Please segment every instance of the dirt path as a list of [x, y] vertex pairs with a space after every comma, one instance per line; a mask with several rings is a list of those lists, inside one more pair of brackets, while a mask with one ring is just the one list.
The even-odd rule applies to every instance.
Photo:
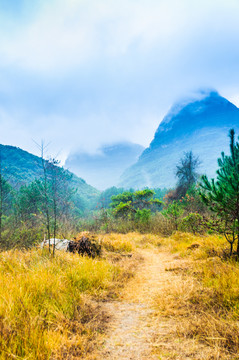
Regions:
[[[137, 274], [128, 284], [121, 295], [121, 300], [112, 302], [106, 303], [105, 308], [107, 312], [111, 315], [112, 319], [109, 327], [108, 336], [103, 347], [102, 353], [100, 354], [99, 359], [106, 359], [115, 360], [113, 359], [142, 360], [159, 359], [159, 357], [151, 354], [154, 343], [154, 336], [156, 332], [155, 323], [152, 318], [154, 311], [153, 306], [154, 298], [159, 291], [164, 288], [166, 282], [172, 281], [172, 274], [165, 272], [165, 267], [168, 267], [172, 261], [175, 261], [171, 255], [152, 250], [141, 250], [141, 254], [144, 260], [137, 272]], [[166, 324], [162, 324], [163, 329]], [[157, 332], [159, 330], [157, 324]]]
[[162, 293], [176, 282], [177, 286], [181, 286], [180, 277], [164, 269], [175, 268], [182, 265], [183, 260], [176, 257], [170, 254], [151, 249], [142, 249], [140, 252], [144, 260], [138, 269], [136, 276], [130, 281], [122, 292], [120, 300], [106, 303], [105, 308], [111, 319], [106, 337], [103, 344], [102, 349], [98, 355], [96, 360], [154, 360], [158, 359], [165, 360], [204, 360], [221, 359], [219, 355], [213, 353], [211, 348], [199, 343], [194, 339], [188, 339], [177, 336], [178, 319], [155, 316], [155, 297]]

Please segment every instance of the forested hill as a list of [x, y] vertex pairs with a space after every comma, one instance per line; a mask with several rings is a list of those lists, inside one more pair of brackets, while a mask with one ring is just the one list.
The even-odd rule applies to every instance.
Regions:
[[[18, 188], [23, 185], [28, 184], [34, 180], [41, 178], [43, 173], [42, 166], [42, 162], [41, 158], [19, 148], [12, 146], [4, 145], [0, 145], [0, 151], [2, 163], [1, 165], [3, 177], [12, 185]], [[77, 190], [78, 195], [82, 201], [88, 207], [98, 199], [100, 192], [96, 189], [88, 184], [82, 179], [73, 174], [71, 180], [73, 185]]]

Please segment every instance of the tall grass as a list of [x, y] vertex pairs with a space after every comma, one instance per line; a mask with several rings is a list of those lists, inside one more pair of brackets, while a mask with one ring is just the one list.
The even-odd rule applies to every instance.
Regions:
[[216, 235], [206, 236], [198, 236], [186, 233], [176, 233], [168, 239], [162, 239], [162, 244], [173, 253], [177, 253], [185, 259], [180, 262], [180, 266], [172, 267], [168, 269], [177, 275], [174, 280], [166, 287], [163, 295], [159, 294], [156, 299], [156, 307], [161, 315], [177, 318], [181, 318], [179, 319], [176, 331], [177, 335], [182, 337], [195, 338], [211, 346], [215, 350], [215, 354], [209, 359], [238, 359], [239, 347], [239, 326], [238, 322], [239, 314], [239, 263], [225, 256], [228, 246], [224, 238]]
[[112, 234], [105, 234], [100, 237], [102, 246], [107, 250], [121, 253], [122, 252], [133, 252], [137, 248], [147, 248], [152, 246], [156, 247], [161, 245], [161, 239], [159, 236], [152, 234], [141, 234], [137, 232], [130, 232], [126, 234], [110, 233]]
[[201, 235], [201, 236], [190, 233], [180, 232], [178, 231], [173, 233], [170, 237], [161, 239], [162, 245], [165, 245], [167, 249], [174, 253], [179, 253], [183, 257], [191, 256], [194, 259], [206, 259], [211, 256], [223, 256], [227, 251], [228, 247], [227, 242], [223, 236], [215, 235]]
[[16, 250], [0, 253], [0, 260], [0, 359], [48, 359], [52, 358], [61, 359], [79, 357], [89, 348], [90, 340], [94, 338], [94, 333], [100, 330], [100, 311], [94, 311], [96, 305], [92, 302], [92, 298], [99, 299], [104, 297], [115, 288], [123, 275], [121, 269], [105, 260], [92, 259], [71, 254], [58, 253], [53, 260], [47, 253], [41, 250], [21, 251]]

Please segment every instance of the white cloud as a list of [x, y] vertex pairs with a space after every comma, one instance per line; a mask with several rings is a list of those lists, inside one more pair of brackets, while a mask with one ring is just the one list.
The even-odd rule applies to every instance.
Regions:
[[208, 1], [174, 0], [41, 0], [35, 11], [25, 15], [24, 21], [14, 22], [6, 17], [0, 21], [0, 102], [1, 142], [14, 144], [36, 153], [32, 139], [50, 141], [53, 155], [63, 148], [60, 156], [63, 160], [69, 151], [78, 148], [92, 153], [103, 144], [123, 140], [129, 140], [147, 146], [152, 139], [159, 122], [175, 100], [187, 94], [189, 90], [204, 86], [214, 87], [223, 95], [228, 97], [239, 104], [238, 96], [239, 92], [239, 50], [237, 46], [239, 34], [239, 24], [238, 20], [239, 6], [238, 0], [212, 0]]
[[[25, 25], [18, 22], [10, 34], [6, 30], [6, 19], [1, 28], [1, 44], [0, 51], [2, 62], [15, 65], [30, 70], [52, 73], [70, 70], [102, 58], [124, 56], [135, 44], [143, 55], [156, 46], [162, 53], [161, 61], [166, 57], [170, 57], [184, 47], [187, 41], [191, 41], [195, 33], [206, 26], [206, 31], [211, 25], [217, 29], [223, 24], [223, 28], [236, 26], [238, 31], [237, 17], [234, 11], [239, 10], [239, 3], [233, 0], [225, 2], [216, 0], [199, 2], [184, 0], [147, 0], [112, 0], [81, 0], [77, 1], [71, 0], [57, 0], [49, 2], [42, 0], [42, 7], [36, 8], [38, 12], [27, 19]], [[222, 21], [231, 16], [226, 25]], [[218, 21], [215, 26], [215, 17]]]

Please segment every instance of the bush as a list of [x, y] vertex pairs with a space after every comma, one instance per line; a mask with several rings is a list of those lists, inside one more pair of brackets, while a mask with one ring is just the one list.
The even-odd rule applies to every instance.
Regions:
[[203, 218], [200, 214], [196, 213], [190, 213], [189, 215], [183, 218], [179, 226], [179, 229], [183, 231], [190, 232], [191, 232], [194, 234], [199, 233], [203, 231]]

